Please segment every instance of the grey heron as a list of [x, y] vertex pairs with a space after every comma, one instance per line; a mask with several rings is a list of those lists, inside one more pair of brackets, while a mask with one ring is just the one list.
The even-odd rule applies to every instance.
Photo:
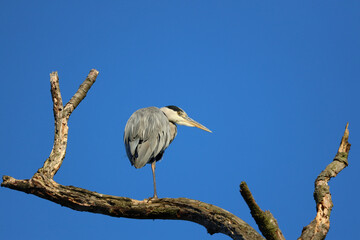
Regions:
[[177, 124], [192, 127], [196, 127], [206, 131], [211, 132], [209, 129], [187, 116], [187, 115], [180, 107], [172, 106], [161, 107], [163, 108], [149, 107], [140, 109], [133, 113], [127, 122], [124, 133], [124, 142], [127, 155], [132, 165], [136, 168], [143, 168], [147, 163], [151, 164], [152, 173], [153, 175], [154, 193], [153, 198], [157, 199], [155, 172], [155, 165], [162, 157], [165, 150], [173, 140], [177, 134]]

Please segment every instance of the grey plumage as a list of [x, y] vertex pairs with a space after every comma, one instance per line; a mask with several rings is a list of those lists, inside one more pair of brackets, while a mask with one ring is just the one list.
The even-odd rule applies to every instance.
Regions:
[[[153, 107], [138, 109], [129, 119], [126, 125], [124, 135], [124, 141], [127, 155], [132, 165], [133, 165], [137, 168], [142, 168], [145, 164], [160, 160], [165, 150], [175, 137], [177, 132], [175, 124], [171, 123], [163, 112], [159, 108]], [[170, 126], [172, 124], [172, 129]]]
[[142, 108], [133, 113], [126, 124], [124, 134], [124, 140], [126, 152], [131, 164], [135, 166], [135, 168], [140, 168], [144, 166], [148, 163], [151, 163], [153, 175], [154, 189], [154, 194], [153, 198], [157, 198], [156, 190], [155, 171], [155, 163], [161, 159], [165, 150], [173, 140], [177, 133], [177, 124], [193, 127], [197, 127], [206, 131], [212, 132], [202, 125], [187, 116], [187, 114], [181, 109], [175, 106], [168, 106], [160, 109], [155, 107]]

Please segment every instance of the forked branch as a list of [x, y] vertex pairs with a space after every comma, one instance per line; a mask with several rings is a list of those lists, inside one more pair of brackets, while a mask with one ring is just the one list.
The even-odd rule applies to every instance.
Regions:
[[[316, 202], [317, 215], [313, 221], [307, 226], [303, 228], [301, 236], [298, 240], [320, 240], [325, 239], [330, 227], [330, 215], [333, 204], [331, 199], [331, 195], [329, 190], [328, 181], [333, 178], [348, 165], [348, 160], [347, 160], [351, 145], [348, 141], [349, 136], [348, 123], [347, 123], [344, 134], [340, 143], [340, 146], [334, 159], [319, 175], [315, 181], [315, 185], [314, 198]], [[280, 240], [284, 238], [279, 228], [276, 220], [269, 211], [263, 211], [257, 204], [246, 183], [242, 182], [240, 186], [240, 192], [251, 211], [251, 213], [257, 224], [260, 230], [267, 240], [274, 239]]]

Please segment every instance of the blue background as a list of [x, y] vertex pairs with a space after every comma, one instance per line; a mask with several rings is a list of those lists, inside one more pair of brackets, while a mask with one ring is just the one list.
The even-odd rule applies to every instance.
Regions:
[[[31, 177], [49, 156], [53, 142], [53, 116], [48, 73], [58, 70], [62, 97], [66, 104], [93, 67], [101, 72], [88, 95], [71, 116], [69, 123], [69, 138], [66, 158], [54, 180], [62, 184], [73, 185], [106, 194], [142, 199], [152, 196], [153, 190], [150, 165], [138, 170], [130, 165], [125, 153], [122, 137], [126, 121], [134, 111], [142, 107], [176, 105], [182, 108], [193, 118], [212, 130], [213, 134], [194, 128], [179, 126], [177, 137], [166, 152], [163, 159], [157, 166], [158, 197], [185, 197], [199, 200], [219, 206], [237, 215], [257, 229], [247, 207], [239, 193], [239, 182], [246, 181], [260, 206], [273, 212], [287, 240], [300, 237], [301, 229], [315, 217], [315, 203], [312, 196], [315, 178], [332, 160], [337, 151], [346, 123], [349, 122], [351, 148], [348, 167], [329, 183], [334, 205], [331, 217], [331, 228], [327, 239], [359, 239], [359, 156], [360, 116], [359, 112], [360, 68], [360, 1], [1, 1], [0, 20], [0, 74], [1, 78], [0, 99], [0, 149], [1, 155], [0, 174], [22, 179]], [[0, 239], [144, 239], [230, 239], [222, 234], [208, 235], [204, 227], [191, 222], [177, 221], [119, 219], [92, 213], [78, 212], [22, 192], [0, 188]]]

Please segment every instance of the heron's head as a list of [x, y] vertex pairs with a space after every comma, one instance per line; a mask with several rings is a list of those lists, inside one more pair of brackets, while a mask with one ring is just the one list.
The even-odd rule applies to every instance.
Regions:
[[182, 109], [176, 106], [170, 105], [171, 106], [162, 107], [160, 110], [165, 113], [165, 114], [171, 123], [172, 122], [181, 125], [183, 125], [191, 127], [196, 127], [206, 131], [211, 132], [209, 129], [199, 123], [195, 121], [189, 117], [187, 115]]

